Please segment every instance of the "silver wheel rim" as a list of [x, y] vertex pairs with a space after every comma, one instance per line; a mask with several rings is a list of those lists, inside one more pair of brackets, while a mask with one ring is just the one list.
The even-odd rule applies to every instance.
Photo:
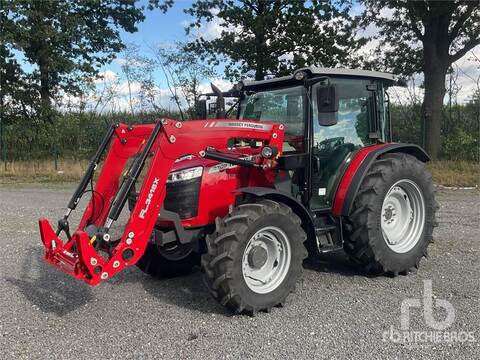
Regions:
[[388, 191], [383, 202], [381, 214], [381, 227], [384, 240], [390, 249], [397, 253], [405, 253], [413, 249], [422, 236], [425, 223], [425, 204], [422, 192], [418, 186], [412, 180], [404, 179], [395, 183]]
[[253, 291], [260, 294], [265, 294], [273, 291], [280, 286], [288, 273], [291, 261], [291, 247], [287, 236], [280, 228], [269, 226], [261, 229], [254, 234], [248, 242], [243, 255], [242, 264], [242, 270], [244, 279], [248, 287]]

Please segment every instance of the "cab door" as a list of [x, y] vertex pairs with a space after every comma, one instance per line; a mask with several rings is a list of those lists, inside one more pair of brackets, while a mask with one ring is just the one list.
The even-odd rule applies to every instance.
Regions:
[[337, 115], [337, 124], [329, 126], [321, 126], [318, 121], [317, 98], [317, 87], [326, 85], [321, 83], [315, 84], [312, 89], [312, 157], [310, 186], [311, 190], [310, 204], [311, 210], [318, 210], [330, 208], [337, 185], [349, 159], [357, 149], [374, 144], [376, 140], [371, 137], [371, 128], [377, 122], [376, 111], [376, 99], [375, 92], [368, 89], [368, 85], [374, 84], [374, 80], [350, 78], [331, 78], [330, 84], [335, 85], [339, 103]]

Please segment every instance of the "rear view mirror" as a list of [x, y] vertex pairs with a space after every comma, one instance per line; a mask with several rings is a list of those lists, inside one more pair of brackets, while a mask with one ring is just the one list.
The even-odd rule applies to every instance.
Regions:
[[334, 125], [338, 122], [337, 115], [338, 115], [339, 101], [337, 94], [335, 85], [328, 85], [326, 86], [320, 86], [317, 90], [317, 99], [318, 117], [319, 125], [324, 126], [330, 126]]
[[206, 100], [198, 100], [196, 103], [196, 110], [195, 108], [196, 115], [198, 119], [207, 119], [207, 107]]

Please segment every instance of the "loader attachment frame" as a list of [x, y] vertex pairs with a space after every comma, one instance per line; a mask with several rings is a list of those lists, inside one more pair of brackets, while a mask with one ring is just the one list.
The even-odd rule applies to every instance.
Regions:
[[[212, 158], [218, 149], [227, 149], [229, 140], [233, 138], [261, 140], [266, 145], [276, 147], [281, 155], [284, 133], [284, 128], [281, 124], [223, 119], [212, 121], [199, 121], [179, 122], [163, 118], [154, 124], [132, 126], [124, 124], [113, 125], [109, 128], [78, 187], [68, 205], [66, 213], [59, 221], [56, 232], [45, 217], [39, 220], [40, 233], [45, 249], [45, 260], [65, 272], [93, 286], [111, 277], [127, 266], [135, 264], [142, 256], [150, 238], [165, 197], [167, 179], [175, 161], [185, 155], [194, 155]], [[112, 225], [118, 218], [126, 202], [128, 195], [139, 176], [149, 156], [152, 157], [133, 209], [120, 239], [116, 240], [111, 239], [109, 232]], [[92, 184], [91, 198], [74, 233], [70, 235], [68, 219], [71, 213], [77, 206], [89, 183]], [[238, 165], [252, 167], [267, 174], [274, 174], [275, 161], [259, 157], [258, 160], [243, 163]], [[108, 151], [94, 189], [92, 179], [101, 157], [109, 145]], [[122, 173], [128, 160], [134, 156], [134, 160], [120, 184]], [[225, 155], [220, 157], [221, 161], [235, 163], [236, 159]], [[67, 240], [63, 241], [59, 236], [62, 231], [66, 233]]]

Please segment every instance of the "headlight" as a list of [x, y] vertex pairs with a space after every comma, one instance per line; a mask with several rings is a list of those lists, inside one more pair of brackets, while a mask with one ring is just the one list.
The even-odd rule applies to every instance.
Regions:
[[203, 167], [199, 166], [201, 167], [198, 167], [190, 168], [173, 172], [170, 173], [168, 177], [167, 183], [171, 183], [181, 181], [190, 180], [196, 178], [201, 177], [203, 173]]

